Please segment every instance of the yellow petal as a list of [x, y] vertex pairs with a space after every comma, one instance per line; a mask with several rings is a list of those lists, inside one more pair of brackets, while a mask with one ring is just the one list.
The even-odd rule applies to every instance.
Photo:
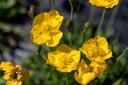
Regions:
[[59, 14], [56, 10], [52, 10], [50, 13], [50, 25], [54, 28], [53, 31], [56, 30], [58, 30], [59, 29], [64, 17]]
[[6, 71], [11, 70], [12, 70], [16, 67], [15, 66], [13, 63], [9, 62], [1, 62], [0, 66], [0, 70]]
[[41, 13], [34, 17], [33, 22], [33, 27], [37, 25], [41, 25], [40, 26], [44, 24], [49, 24], [50, 22], [50, 16], [49, 12], [44, 12], [42, 13]]
[[13, 80], [12, 81], [8, 81], [7, 80], [6, 85], [21, 85], [22, 83], [22, 81]]
[[97, 77], [96, 73], [93, 71], [91, 71], [93, 70], [89, 68], [83, 59], [82, 59], [80, 63], [78, 65], [77, 70], [74, 74], [74, 77], [75, 79], [78, 83], [86, 85], [88, 83], [93, 80]]
[[39, 44], [39, 45], [44, 43], [51, 38], [50, 34], [51, 33], [46, 30], [48, 29], [44, 29], [42, 26], [42, 28], [38, 26], [40, 25], [38, 25], [34, 27], [33, 27], [30, 33], [30, 38], [34, 43]]
[[93, 5], [95, 5], [101, 7], [109, 8], [113, 8], [113, 6], [117, 5], [119, 1], [120, 0], [89, 0], [89, 2]]
[[30, 78], [29, 72], [27, 71], [25, 71], [21, 73], [22, 77], [21, 80], [26, 81], [28, 81]]
[[71, 52], [73, 49], [72, 49], [65, 44], [60, 44], [62, 45], [58, 47], [57, 50], [62, 52], [67, 53]]
[[104, 62], [101, 63], [91, 62], [91, 64], [89, 65], [93, 72], [95, 72], [97, 76], [101, 76], [103, 73], [107, 68], [108, 67], [106, 63]]
[[61, 31], [56, 32], [58, 33], [52, 33], [51, 35], [51, 39], [46, 41], [46, 45], [50, 47], [56, 46], [59, 42], [62, 37], [62, 35], [63, 35]]

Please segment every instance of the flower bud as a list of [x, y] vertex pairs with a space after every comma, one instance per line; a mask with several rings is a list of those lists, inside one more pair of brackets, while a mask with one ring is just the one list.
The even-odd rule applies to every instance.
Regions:
[[36, 50], [37, 52], [38, 55], [40, 53], [42, 49], [41, 45], [38, 45]]
[[90, 22], [86, 22], [84, 25], [84, 29], [87, 29], [92, 27], [92, 23]]
[[64, 25], [66, 29], [70, 32], [72, 32], [73, 24], [74, 23], [70, 20], [67, 20], [65, 24]]

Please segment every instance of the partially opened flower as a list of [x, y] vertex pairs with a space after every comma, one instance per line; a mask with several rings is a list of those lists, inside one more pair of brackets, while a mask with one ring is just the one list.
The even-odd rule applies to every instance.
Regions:
[[120, 0], [89, 0], [89, 2], [93, 5], [95, 5], [101, 7], [109, 8], [113, 8], [113, 6], [117, 5], [119, 1]]
[[49, 52], [48, 55], [48, 60], [47, 58], [46, 63], [51, 65], [57, 68], [55, 69], [61, 72], [72, 72], [70, 71], [75, 70], [78, 63], [80, 59], [80, 51], [74, 50], [66, 45], [62, 44], [63, 45], [59, 46], [55, 52]]
[[24, 71], [23, 67], [19, 66], [21, 65], [16, 65], [10, 62], [1, 62], [0, 66], [0, 70], [5, 71], [3, 78], [3, 79], [7, 80], [6, 85], [21, 85], [22, 83], [22, 81], [28, 81], [30, 76], [29, 77], [29, 72], [28, 71]]
[[30, 33], [30, 37], [33, 42], [39, 45], [45, 43], [46, 41], [46, 45], [52, 47], [52, 46], [56, 46], [59, 42], [63, 34], [62, 33], [59, 29], [62, 23], [64, 17], [59, 14], [56, 10], [52, 10], [51, 12], [44, 12], [39, 14], [35, 17], [33, 21], [33, 25], [32, 29]]
[[93, 38], [88, 40], [88, 41], [84, 43], [80, 49], [86, 56], [90, 61], [97, 62], [98, 63], [106, 61], [105, 60], [110, 58], [111, 56], [112, 58], [112, 53], [110, 49], [109, 48], [107, 40], [103, 37], [97, 36]]
[[88, 66], [83, 59], [82, 59], [80, 63], [78, 65], [75, 74], [74, 72], [74, 77], [75, 79], [78, 83], [86, 85], [87, 84], [91, 81], [98, 77], [102, 75], [104, 71], [107, 67], [107, 65], [104, 61], [104, 63], [97, 64], [99, 63], [93, 62], [91, 62]]

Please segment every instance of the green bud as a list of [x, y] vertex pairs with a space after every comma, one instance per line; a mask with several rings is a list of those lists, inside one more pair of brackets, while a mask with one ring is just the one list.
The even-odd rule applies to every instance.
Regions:
[[42, 48], [41, 45], [38, 45], [36, 50], [37, 52], [38, 55], [40, 53]]
[[92, 27], [92, 23], [90, 22], [86, 22], [84, 25], [84, 29], [87, 29]]
[[74, 23], [70, 20], [67, 20], [65, 24], [64, 25], [66, 29], [70, 32], [72, 32], [73, 24]]

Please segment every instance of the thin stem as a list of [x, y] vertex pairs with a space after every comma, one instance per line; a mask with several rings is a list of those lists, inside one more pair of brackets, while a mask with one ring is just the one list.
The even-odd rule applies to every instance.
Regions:
[[54, 0], [50, 0], [50, 10], [54, 10], [55, 8], [54, 4]]
[[120, 1], [119, 3], [114, 9], [108, 23], [106, 27], [106, 32], [105, 35], [106, 35], [108, 31], [107, 30], [110, 30], [115, 19], [118, 9], [120, 5]]
[[45, 59], [42, 57], [40, 53], [42, 49], [41, 46], [42, 45], [38, 45], [37, 49], [37, 53], [40, 59], [46, 63]]
[[69, 1], [71, 8], [70, 19], [72, 22], [73, 18], [73, 5], [71, 1], [72, 0], [69, 0]]
[[106, 11], [105, 7], [102, 14], [101, 20], [96, 32], [96, 35], [101, 35], [101, 31], [100, 33], [101, 29], [104, 19]]
[[[72, 0], [69, 0], [69, 1], [71, 8], [70, 19], [72, 23], [73, 20], [73, 7]], [[73, 34], [72, 36], [73, 30], [73, 24], [71, 30], [72, 31], [70, 35], [70, 41], [69, 39], [70, 46], [72, 46]]]
[[42, 0], [39, 0], [40, 10], [41, 13], [43, 10]]
[[[91, 5], [89, 16], [88, 22], [89, 20], [92, 24], [93, 23], [95, 11], [95, 6]], [[91, 30], [90, 28], [88, 32], [90, 33], [90, 37], [94, 36], [93, 35], [92, 31], [93, 29], [92, 30], [93, 26], [92, 25]]]
[[90, 9], [89, 20], [89, 21], [93, 23], [94, 16], [95, 10], [95, 6], [92, 5]]
[[68, 85], [68, 81], [67, 74], [65, 71], [65, 73], [66, 85]]
[[85, 39], [86, 32], [86, 28], [84, 28], [83, 34], [83, 38], [82, 45], [84, 43]]
[[77, 7], [77, 16], [81, 15], [80, 14], [80, 7], [82, 3], [83, 0], [80, 0]]

